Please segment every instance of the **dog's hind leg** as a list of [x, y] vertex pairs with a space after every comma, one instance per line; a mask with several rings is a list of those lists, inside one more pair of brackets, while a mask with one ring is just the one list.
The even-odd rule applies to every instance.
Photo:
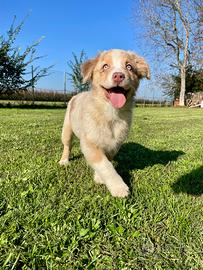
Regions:
[[71, 149], [71, 143], [72, 133], [73, 133], [70, 121], [70, 120], [71, 102], [71, 100], [68, 106], [66, 114], [62, 131], [62, 142], [64, 147], [63, 150], [62, 156], [59, 162], [60, 165], [67, 165], [69, 162], [69, 157]]

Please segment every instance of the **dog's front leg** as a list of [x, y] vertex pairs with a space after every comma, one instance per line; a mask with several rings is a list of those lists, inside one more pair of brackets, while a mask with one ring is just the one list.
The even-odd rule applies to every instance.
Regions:
[[129, 189], [127, 185], [124, 182], [121, 177], [116, 171], [112, 164], [101, 150], [96, 145], [86, 138], [82, 138], [84, 139], [81, 139], [81, 148], [84, 155], [87, 161], [90, 165], [95, 171], [98, 176], [102, 179], [104, 184], [105, 184], [112, 195], [112, 196], [117, 197], [126, 197], [129, 193]]

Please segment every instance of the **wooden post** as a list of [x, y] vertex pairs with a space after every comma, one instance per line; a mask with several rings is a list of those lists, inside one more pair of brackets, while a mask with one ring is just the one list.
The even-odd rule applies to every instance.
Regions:
[[154, 107], [154, 87], [152, 90], [153, 92], [153, 96], [152, 107]]
[[31, 80], [32, 83], [31, 88], [32, 86], [32, 105], [34, 105], [35, 99], [34, 86], [34, 69], [32, 64], [31, 69], [32, 82]]
[[66, 76], [66, 72], [64, 72], [64, 103], [66, 106], [66, 79], [67, 81]]

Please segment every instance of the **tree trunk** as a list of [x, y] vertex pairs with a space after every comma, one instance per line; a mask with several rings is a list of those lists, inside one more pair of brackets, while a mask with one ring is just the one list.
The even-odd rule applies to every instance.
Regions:
[[179, 102], [179, 106], [185, 106], [185, 98], [186, 82], [186, 68], [185, 66], [181, 66], [181, 84], [180, 95]]

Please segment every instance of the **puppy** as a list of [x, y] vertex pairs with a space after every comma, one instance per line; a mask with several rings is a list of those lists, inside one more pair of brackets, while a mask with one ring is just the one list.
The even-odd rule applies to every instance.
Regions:
[[139, 85], [139, 80], [145, 77], [149, 80], [150, 76], [149, 67], [145, 60], [132, 52], [123, 50], [113, 49], [114, 50], [104, 51], [94, 58], [89, 60], [82, 65], [81, 70], [84, 82], [91, 82], [91, 90], [87, 92], [83, 92], [76, 95], [69, 101], [62, 131], [62, 142], [64, 146], [63, 154], [59, 163], [62, 165], [67, 165], [69, 161], [71, 138], [73, 132], [80, 140], [81, 149], [88, 163], [94, 171], [94, 181], [99, 184], [105, 184], [113, 197], [126, 197], [129, 193], [129, 189], [112, 165], [111, 161], [128, 135], [129, 130], [132, 118], [133, 98], [135, 92]]

